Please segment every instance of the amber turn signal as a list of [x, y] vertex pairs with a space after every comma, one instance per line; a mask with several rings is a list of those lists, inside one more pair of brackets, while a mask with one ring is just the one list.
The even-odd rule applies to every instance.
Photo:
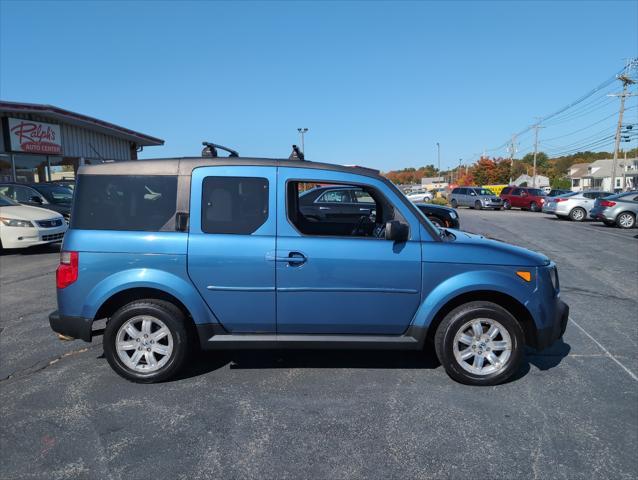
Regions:
[[527, 271], [517, 271], [516, 274], [521, 278], [527, 282], [530, 282], [531, 280], [531, 273]]

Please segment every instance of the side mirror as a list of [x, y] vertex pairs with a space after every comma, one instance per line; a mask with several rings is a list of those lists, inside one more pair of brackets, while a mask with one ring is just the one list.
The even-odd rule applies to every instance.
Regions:
[[31, 198], [30, 196], [30, 201], [34, 203], [43, 204], [43, 201], [41, 197], [37, 196], [32, 196]]
[[386, 223], [385, 230], [385, 239], [390, 240], [396, 242], [404, 242], [408, 240], [409, 230], [409, 226], [399, 221], [394, 220]]
[[470, 195], [472, 196], [476, 196], [476, 193], [475, 192], [471, 192]]

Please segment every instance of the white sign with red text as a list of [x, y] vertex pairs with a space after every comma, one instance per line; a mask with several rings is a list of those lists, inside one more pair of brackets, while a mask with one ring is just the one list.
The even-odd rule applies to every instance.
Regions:
[[8, 126], [11, 150], [15, 152], [19, 152], [43, 154], [58, 154], [62, 153], [62, 148], [60, 126], [56, 124], [52, 124], [28, 120], [12, 118], [8, 118]]

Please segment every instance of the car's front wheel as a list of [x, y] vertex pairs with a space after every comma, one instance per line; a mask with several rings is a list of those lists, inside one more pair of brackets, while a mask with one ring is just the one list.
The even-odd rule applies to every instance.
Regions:
[[510, 210], [511, 208], [511, 202], [507, 200], [503, 202], [503, 208], [506, 210]]
[[105, 330], [103, 344], [104, 352], [108, 362], [117, 373], [128, 380], [140, 383], [151, 383], [163, 381], [173, 377], [186, 362], [188, 346], [188, 332], [185, 326], [184, 315], [180, 309], [170, 302], [154, 299], [145, 299], [132, 302], [118, 309], [109, 320]]
[[482, 205], [480, 201], [478, 200], [476, 201], [475, 202], [475, 209], [480, 210], [482, 209]]
[[435, 347], [438, 358], [450, 377], [462, 383], [474, 385], [494, 385], [506, 381], [519, 369], [523, 356], [524, 334], [520, 324], [509, 311], [491, 302], [477, 301], [462, 305], [451, 311], [443, 320], [436, 331], [435, 340]]
[[632, 213], [628, 212], [624, 212], [617, 216], [616, 222], [619, 227], [625, 229], [630, 229], [634, 227], [636, 222], [636, 218]]

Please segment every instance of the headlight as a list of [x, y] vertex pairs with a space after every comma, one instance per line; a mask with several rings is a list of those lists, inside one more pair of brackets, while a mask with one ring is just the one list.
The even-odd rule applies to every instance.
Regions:
[[13, 227], [34, 227], [33, 223], [31, 221], [25, 220], [14, 219], [2, 217], [0, 217], [0, 221], [6, 226]]

